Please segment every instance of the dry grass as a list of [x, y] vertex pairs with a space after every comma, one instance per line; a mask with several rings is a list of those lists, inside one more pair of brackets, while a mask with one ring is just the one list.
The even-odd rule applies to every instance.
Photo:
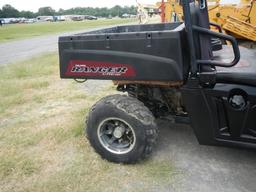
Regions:
[[75, 83], [71, 80], [60, 80], [58, 72], [58, 60], [55, 54], [45, 55], [26, 61], [0, 67], [0, 173], [0, 192], [8, 191], [12, 192], [21, 191], [49, 191], [51, 192], [70, 191], [155, 191], [168, 190], [174, 180], [177, 173], [171, 162], [157, 159], [157, 157], [148, 160], [136, 165], [121, 165], [113, 164], [101, 159], [92, 149], [85, 138], [83, 129], [84, 125], [84, 117], [93, 103], [103, 96], [114, 92], [110, 82], [89, 81], [87, 84], [79, 84]]

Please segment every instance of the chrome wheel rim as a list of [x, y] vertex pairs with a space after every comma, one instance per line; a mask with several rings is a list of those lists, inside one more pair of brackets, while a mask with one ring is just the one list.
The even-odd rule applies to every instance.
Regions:
[[129, 152], [134, 148], [136, 141], [135, 133], [132, 127], [125, 121], [121, 119], [117, 118], [107, 118], [99, 124], [97, 131], [98, 138], [102, 146], [107, 150], [112, 153], [117, 154], [125, 154]]

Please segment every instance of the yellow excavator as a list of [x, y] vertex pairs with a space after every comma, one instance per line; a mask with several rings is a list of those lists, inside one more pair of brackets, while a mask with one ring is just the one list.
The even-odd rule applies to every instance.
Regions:
[[[209, 0], [208, 3], [208, 9], [209, 13], [210, 21], [219, 25], [224, 29], [227, 34], [231, 34], [237, 38], [250, 40], [256, 42], [256, 0], [242, 0], [237, 4], [224, 4], [219, 0]], [[181, 2], [180, 0], [168, 0], [157, 3], [161, 8], [162, 12], [162, 22], [183, 21], [183, 14]]]

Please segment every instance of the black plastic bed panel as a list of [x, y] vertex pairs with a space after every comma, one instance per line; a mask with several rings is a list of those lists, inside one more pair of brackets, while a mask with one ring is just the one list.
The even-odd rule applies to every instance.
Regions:
[[70, 36], [60, 37], [59, 40], [60, 67], [60, 73], [62, 78], [97, 79], [122, 80], [135, 80], [172, 81], [179, 81], [184, 79], [184, 75], [188, 65], [187, 57], [185, 56], [186, 48], [182, 45], [185, 40], [183, 23], [173, 23], [171, 24], [137, 25], [114, 27]]

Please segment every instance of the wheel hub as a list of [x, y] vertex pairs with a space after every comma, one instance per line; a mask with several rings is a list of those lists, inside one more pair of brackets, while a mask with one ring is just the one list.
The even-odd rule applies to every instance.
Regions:
[[123, 135], [125, 131], [125, 128], [120, 126], [118, 127], [116, 127], [113, 133], [114, 137], [118, 139], [120, 139]]
[[97, 131], [99, 140], [103, 147], [109, 151], [116, 154], [124, 154], [129, 152], [134, 148], [136, 141], [135, 133], [132, 127], [125, 121], [121, 119], [117, 118], [108, 118], [103, 121], [99, 126]]

